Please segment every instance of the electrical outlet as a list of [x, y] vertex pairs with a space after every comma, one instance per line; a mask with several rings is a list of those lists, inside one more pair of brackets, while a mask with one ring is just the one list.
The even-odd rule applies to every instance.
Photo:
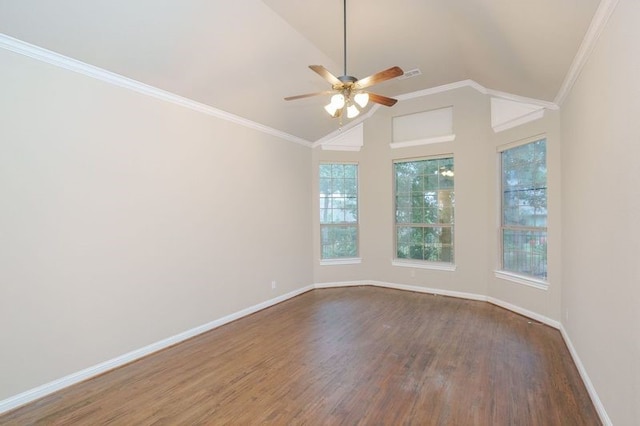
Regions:
[[271, 287], [272, 289], [276, 289], [277, 285], [276, 281], [274, 280], [272, 280], [271, 283]]
[[569, 312], [568, 308], [565, 312], [565, 317], [568, 322], [569, 319]]

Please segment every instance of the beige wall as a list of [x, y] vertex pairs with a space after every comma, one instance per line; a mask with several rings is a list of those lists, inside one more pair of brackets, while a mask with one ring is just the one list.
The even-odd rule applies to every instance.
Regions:
[[563, 254], [562, 322], [613, 424], [620, 425], [640, 425], [640, 235], [640, 124], [640, 49], [640, 3], [635, 0], [620, 0], [587, 64], [562, 108]]
[[[516, 129], [495, 134], [490, 126], [490, 98], [470, 88], [464, 88], [453, 91], [402, 102], [390, 109], [382, 109], [364, 124], [365, 142], [361, 152], [347, 152], [314, 150], [314, 194], [317, 194], [317, 164], [322, 161], [357, 161], [360, 166], [360, 249], [362, 264], [319, 266], [320, 249], [317, 200], [314, 200], [314, 276], [317, 283], [372, 280], [492, 297], [558, 321], [560, 308], [560, 174], [559, 170], [560, 148], [558, 113], [548, 111], [544, 118]], [[552, 284], [546, 291], [495, 278], [493, 272], [499, 263], [498, 248], [499, 198], [497, 162], [497, 147], [502, 144], [537, 135], [543, 133], [548, 136], [550, 203], [550, 277]], [[394, 159], [429, 156], [453, 152], [455, 165], [456, 221], [455, 244], [456, 270], [452, 272], [393, 266], [393, 218], [392, 163]], [[392, 117], [415, 112], [425, 111], [453, 105], [455, 141], [400, 149], [391, 149]]]
[[[640, 167], [636, 164], [640, 155], [640, 61], [638, 53], [640, 4], [632, 0], [621, 0], [585, 69], [559, 112], [547, 111], [543, 119], [496, 134], [490, 128], [489, 98], [469, 88], [401, 102], [392, 109], [382, 109], [364, 124], [365, 145], [360, 153], [314, 150], [0, 50], [0, 225], [0, 279], [2, 294], [0, 298], [0, 400], [309, 284], [369, 280], [490, 296], [562, 323], [613, 423], [623, 425], [640, 424], [640, 225]], [[498, 263], [498, 184], [496, 148], [501, 145], [540, 134], [547, 135], [549, 180], [549, 290], [541, 290], [498, 279], [492, 274]], [[456, 271], [450, 272], [392, 266], [393, 250], [392, 160], [453, 152], [456, 171]], [[359, 265], [320, 266], [316, 165], [321, 161], [357, 161], [360, 166], [360, 253], [363, 260]], [[453, 105], [455, 142], [392, 150], [390, 146], [392, 116]], [[271, 280], [278, 281], [278, 289], [271, 290]]]
[[500, 180], [497, 149], [501, 146], [539, 135], [545, 135], [547, 143], [548, 226], [548, 286], [545, 290], [497, 278], [493, 272], [500, 265], [500, 257], [495, 255], [490, 266], [488, 296], [501, 300], [556, 321], [560, 321], [560, 308], [562, 268], [561, 250], [561, 141], [559, 115], [558, 111], [546, 110], [544, 118], [492, 135], [492, 141], [494, 158], [490, 172], [492, 185], [488, 195], [490, 213], [489, 217], [487, 243], [491, 254], [499, 253], [499, 240], [497, 228], [500, 216], [500, 199], [496, 197]]
[[[0, 49], [0, 238], [0, 343], [0, 400], [97, 364], [312, 283], [310, 198], [311, 184], [311, 149], [276, 138]], [[271, 290], [271, 280], [277, 280], [277, 290]]]
[[[362, 264], [319, 266], [320, 250], [317, 200], [314, 199], [314, 265], [316, 282], [338, 282], [356, 280], [370, 280], [486, 295], [486, 273], [488, 257], [483, 245], [483, 238], [477, 238], [478, 234], [483, 234], [487, 217], [487, 204], [484, 198], [488, 175], [486, 164], [486, 155], [489, 131], [489, 99], [469, 87], [450, 92], [401, 102], [390, 109], [382, 108], [364, 124], [364, 146], [360, 152], [323, 151], [318, 148], [314, 150], [314, 194], [317, 194], [317, 164], [321, 161], [355, 161], [359, 162], [360, 184], [360, 252]], [[393, 266], [391, 262], [394, 256], [394, 210], [392, 184], [392, 163], [394, 159], [418, 157], [454, 153], [456, 203], [455, 254], [457, 268], [455, 272], [430, 270]], [[417, 112], [431, 110], [454, 105], [454, 125], [455, 141], [407, 148], [391, 149], [389, 145], [392, 141], [392, 117]]]

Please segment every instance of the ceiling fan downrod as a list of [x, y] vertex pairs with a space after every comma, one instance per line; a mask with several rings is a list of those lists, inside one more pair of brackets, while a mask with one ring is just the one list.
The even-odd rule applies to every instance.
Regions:
[[347, 26], [346, 21], [347, 23], [346, 12], [346, 0], [343, 0], [343, 56], [344, 54], [343, 59], [344, 71], [343, 76], [347, 76]]
[[394, 78], [403, 74], [402, 69], [396, 66], [379, 72], [362, 79], [358, 79], [347, 74], [347, 21], [346, 0], [343, 0], [343, 59], [344, 71], [343, 75], [336, 77], [321, 65], [312, 65], [308, 67], [331, 84], [331, 90], [286, 97], [287, 101], [322, 95], [332, 94], [331, 103], [325, 106], [325, 110], [333, 117], [342, 119], [343, 112], [349, 118], [355, 118], [360, 112], [357, 106], [364, 109], [369, 101], [386, 106], [393, 106], [398, 100], [364, 90], [369, 87]]

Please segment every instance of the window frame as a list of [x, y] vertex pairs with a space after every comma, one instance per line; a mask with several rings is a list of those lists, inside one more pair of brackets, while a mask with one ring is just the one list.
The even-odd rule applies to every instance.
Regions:
[[[318, 205], [317, 211], [319, 220], [319, 235], [320, 265], [337, 265], [356, 264], [361, 263], [359, 238], [360, 240], [360, 170], [359, 163], [354, 161], [320, 161], [316, 169], [318, 174], [317, 175], [318, 193], [317, 197]], [[332, 223], [323, 223], [321, 213], [321, 182], [322, 177], [320, 170], [322, 165], [352, 165], [356, 166], [356, 192], [355, 201], [356, 219], [355, 223], [348, 222]], [[354, 241], [356, 249], [356, 256], [333, 257], [323, 258], [323, 228], [330, 228], [349, 227], [354, 227], [356, 235]]]
[[451, 225], [442, 223], [438, 224], [431, 224], [423, 223], [428, 227], [449, 227], [451, 230], [451, 262], [439, 261], [435, 261], [420, 259], [402, 258], [398, 257], [398, 225], [403, 225], [398, 221], [397, 190], [397, 176], [395, 166], [400, 163], [406, 163], [446, 159], [450, 159], [453, 163], [453, 170], [455, 174], [455, 156], [452, 152], [414, 157], [393, 159], [391, 164], [392, 172], [392, 218], [393, 245], [392, 264], [393, 266], [446, 271], [455, 271], [456, 267], [456, 245], [455, 241], [456, 237], [455, 226], [455, 178], [454, 176], [452, 191], [453, 189], [454, 200], [452, 213], [453, 217]]
[[[547, 290], [549, 285], [548, 276], [548, 224], [545, 226], [531, 226], [505, 225], [504, 219], [505, 213], [503, 178], [504, 171], [503, 162], [503, 154], [507, 151], [544, 140], [545, 144], [545, 166], [546, 170], [545, 181], [545, 208], [547, 212], [547, 220], [548, 222], [549, 203], [549, 188], [548, 169], [549, 159], [548, 138], [546, 134], [539, 134], [502, 145], [497, 148], [498, 192], [498, 230], [497, 234], [498, 242], [498, 263], [497, 268], [494, 272], [496, 277], [502, 279], [532, 287], [543, 290]], [[546, 272], [544, 278], [535, 275], [522, 272], [505, 269], [504, 260], [505, 256], [504, 245], [504, 234], [505, 230], [511, 230], [537, 232], [544, 232], [547, 245], [545, 248], [546, 267]]]

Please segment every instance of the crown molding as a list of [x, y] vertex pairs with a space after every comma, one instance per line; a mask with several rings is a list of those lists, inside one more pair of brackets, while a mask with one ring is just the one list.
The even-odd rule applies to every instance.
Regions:
[[467, 87], [472, 87], [477, 90], [478, 90], [476, 86], [483, 87], [471, 80], [463, 80], [461, 81], [455, 82], [443, 85], [403, 94], [395, 97], [400, 101], [409, 100], [432, 95], [462, 88]]
[[587, 62], [597, 42], [609, 19], [617, 5], [619, 0], [601, 0], [588, 29], [577, 52], [561, 86], [554, 100], [555, 104], [562, 105], [578, 78], [584, 66]]
[[[270, 127], [193, 100], [140, 82], [113, 72], [91, 65], [0, 33], [0, 48], [7, 50], [62, 68], [152, 97], [169, 102], [285, 140], [311, 148], [315, 148], [332, 141], [344, 132], [358, 125], [374, 115], [380, 107], [377, 103], [365, 114], [319, 139], [313, 142]], [[517, 95], [488, 88], [470, 79], [460, 81], [400, 95], [396, 97], [400, 102], [468, 87], [482, 94], [513, 101], [526, 103], [552, 110], [558, 110], [578, 76], [604, 27], [619, 0], [602, 0], [562, 86], [554, 102], [546, 101]]]
[[85, 63], [29, 43], [16, 39], [0, 32], [0, 48], [11, 51], [54, 66], [72, 71], [101, 81], [191, 109], [220, 119], [298, 144], [311, 147], [313, 143], [309, 141], [230, 113], [152, 86], [140, 82], [113, 72]]
[[[404, 101], [433, 95], [463, 88], [471, 88], [482, 94], [516, 102], [525, 103], [551, 110], [559, 110], [557, 103], [512, 94], [491, 89], [485, 87], [471, 79], [468, 79], [443, 85], [404, 94], [394, 97], [400, 101]], [[380, 106], [376, 105], [364, 115], [344, 126], [314, 142], [312, 146], [314, 148], [330, 142], [341, 136], [342, 132], [351, 128], [361, 123], [375, 114]]]
[[436, 94], [458, 89], [467, 87], [473, 89], [482, 94], [495, 97], [518, 102], [531, 104], [553, 110], [557, 110], [560, 108], [556, 103], [509, 93], [487, 88], [473, 80], [467, 79], [414, 92], [404, 94], [396, 97], [399, 100], [403, 101]]
[[523, 103], [526, 103], [539, 106], [549, 110], [559, 110], [559, 105], [556, 103], [518, 95], [511, 94], [509, 93], [486, 88], [484, 93], [490, 96]]

